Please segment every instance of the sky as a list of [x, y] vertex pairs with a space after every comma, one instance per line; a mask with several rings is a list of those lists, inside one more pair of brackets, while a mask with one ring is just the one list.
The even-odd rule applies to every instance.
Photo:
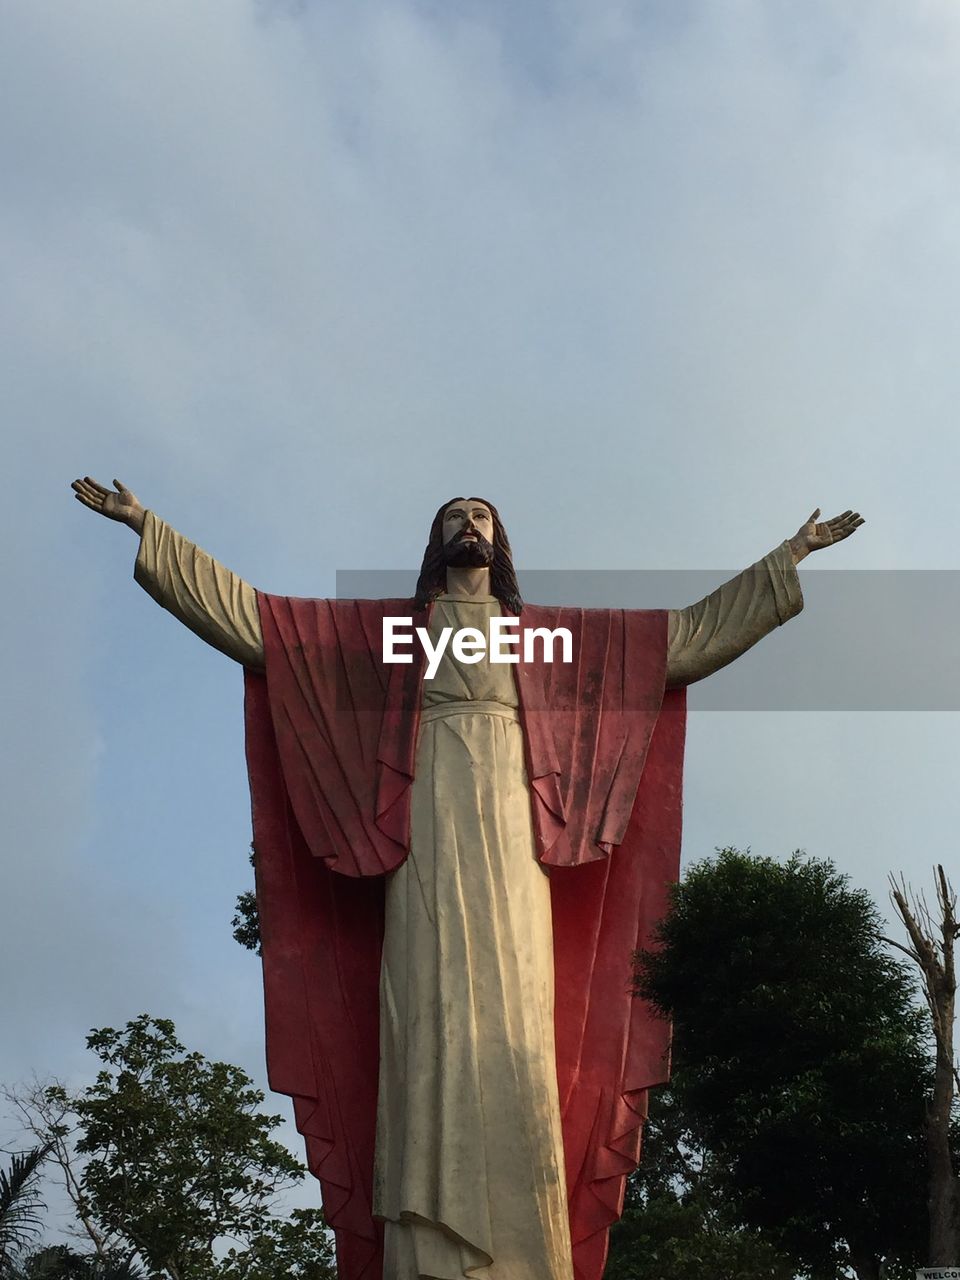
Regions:
[[[0, 377], [5, 469], [0, 525], [8, 624], [0, 630], [4, 714], [1, 1082], [51, 1074], [80, 1085], [94, 1072], [85, 1033], [147, 1012], [172, 1019], [189, 1047], [242, 1066], [265, 1088], [259, 963], [230, 937], [234, 897], [248, 886], [249, 802], [243, 756], [241, 670], [165, 615], [131, 580], [137, 538], [73, 502], [73, 477], [120, 478], [149, 507], [258, 587], [289, 595], [331, 596], [343, 570], [415, 570], [437, 505], [456, 494], [486, 495], [500, 507], [522, 570], [694, 570], [716, 584], [790, 537], [811, 511], [861, 510], [867, 521], [854, 537], [802, 564], [801, 582], [824, 570], [896, 572], [888, 609], [814, 609], [763, 643], [789, 690], [800, 653], [847, 670], [870, 662], [880, 636], [902, 663], [954, 678], [941, 621], [899, 589], [918, 570], [937, 598], [956, 599], [960, 277], [960, 11], [947, 0], [533, 0], [529, 3], [278, 0], [7, 0], [0, 12]], [[695, 710], [689, 719], [683, 856], [688, 863], [728, 844], [784, 858], [795, 848], [832, 860], [887, 911], [887, 874], [928, 885], [933, 862], [956, 868], [958, 716], [952, 711], [846, 710], [839, 699], [804, 710]], [[899, 678], [892, 658], [876, 686]], [[290, 1203], [316, 1203], [308, 1185]]]

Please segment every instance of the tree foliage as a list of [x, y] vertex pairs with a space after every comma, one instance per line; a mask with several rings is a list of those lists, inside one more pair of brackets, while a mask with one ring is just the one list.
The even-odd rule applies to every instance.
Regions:
[[795, 1266], [758, 1232], [744, 1227], [729, 1210], [722, 1173], [685, 1117], [675, 1092], [668, 1085], [652, 1094], [650, 1114], [645, 1124], [643, 1158], [638, 1171], [628, 1182], [623, 1215], [611, 1230], [609, 1256], [603, 1280], [682, 1280], [702, 1276], [717, 1280], [793, 1280]]
[[287, 1220], [270, 1220], [245, 1251], [230, 1250], [221, 1266], [217, 1280], [282, 1280], [285, 1276], [295, 1280], [332, 1280], [336, 1273], [334, 1249], [326, 1228], [322, 1211], [317, 1209], [296, 1209]]
[[10, 1280], [144, 1280], [144, 1273], [130, 1259], [118, 1256], [79, 1253], [68, 1245], [55, 1245], [41, 1248], [22, 1261], [16, 1276]]
[[119, 1029], [93, 1030], [86, 1042], [103, 1064], [92, 1085], [75, 1095], [59, 1084], [13, 1096], [35, 1133], [47, 1133], [56, 1150], [80, 1221], [96, 1250], [92, 1280], [111, 1280], [104, 1272], [138, 1261], [149, 1275], [175, 1280], [333, 1280], [332, 1252], [320, 1211], [302, 1212], [286, 1223], [273, 1213], [277, 1193], [305, 1175], [304, 1167], [271, 1135], [282, 1119], [259, 1110], [264, 1097], [240, 1068], [185, 1051], [170, 1021], [143, 1015]]
[[931, 1059], [909, 972], [883, 947], [880, 916], [867, 894], [852, 889], [831, 863], [794, 856], [785, 864], [728, 849], [688, 871], [661, 926], [659, 948], [638, 956], [637, 992], [675, 1020], [673, 1095], [687, 1125], [717, 1171], [717, 1183], [733, 1221], [756, 1232], [811, 1276], [832, 1280], [851, 1265], [860, 1277], [878, 1276], [881, 1259], [918, 1257], [922, 1244], [924, 1163], [923, 1128], [925, 1097], [931, 1077]]
[[45, 1206], [38, 1188], [41, 1166], [48, 1153], [48, 1146], [42, 1145], [30, 1150], [13, 1154], [7, 1167], [0, 1170], [0, 1276], [9, 1275], [15, 1267], [18, 1257], [40, 1232], [42, 1225], [42, 1212]]
[[[238, 895], [232, 921], [233, 937], [240, 945], [261, 955], [261, 942], [259, 913], [255, 890], [247, 890]], [[251, 865], [255, 867], [255, 853], [252, 845], [249, 857]]]

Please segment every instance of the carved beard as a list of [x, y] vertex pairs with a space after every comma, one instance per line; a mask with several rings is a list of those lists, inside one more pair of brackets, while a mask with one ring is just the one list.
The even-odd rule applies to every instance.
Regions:
[[494, 561], [494, 545], [477, 532], [475, 541], [465, 539], [462, 534], [445, 545], [443, 549], [445, 564], [452, 568], [488, 568]]

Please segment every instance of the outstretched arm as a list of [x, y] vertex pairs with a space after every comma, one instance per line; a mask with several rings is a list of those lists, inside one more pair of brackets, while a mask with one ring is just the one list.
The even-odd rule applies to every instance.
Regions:
[[820, 524], [818, 508], [796, 533], [763, 559], [696, 604], [669, 613], [667, 677], [668, 686], [675, 687], [697, 682], [739, 657], [771, 631], [800, 612], [804, 604], [795, 565], [807, 555], [850, 536], [864, 521], [852, 510]]
[[78, 500], [90, 509], [129, 526], [140, 535], [140, 546], [134, 573], [135, 579], [155, 600], [209, 644], [247, 667], [261, 669], [264, 664], [262, 637], [255, 589], [166, 524], [152, 512], [144, 509], [134, 494], [117, 480], [115, 493], [90, 477], [74, 481], [72, 487]]

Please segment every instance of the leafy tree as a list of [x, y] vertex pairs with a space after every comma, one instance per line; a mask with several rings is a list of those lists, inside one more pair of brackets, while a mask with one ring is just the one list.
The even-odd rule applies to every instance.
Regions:
[[831, 863], [794, 856], [785, 864], [728, 849], [692, 868], [674, 892], [672, 908], [660, 926], [660, 949], [638, 955], [637, 992], [674, 1019], [675, 1065], [672, 1090], [685, 1122], [714, 1166], [731, 1221], [756, 1231], [812, 1278], [833, 1280], [851, 1266], [862, 1280], [878, 1280], [882, 1259], [916, 1260], [922, 1247], [924, 1165], [923, 1132], [925, 1096], [931, 1077], [931, 1059], [909, 972], [884, 949], [879, 914], [867, 894], [852, 889]]
[[[138, 1259], [151, 1276], [167, 1276], [171, 1280], [210, 1280], [221, 1275], [266, 1280], [271, 1257], [280, 1265], [279, 1275], [314, 1280], [335, 1276], [322, 1252], [326, 1237], [319, 1215], [300, 1220], [308, 1231], [298, 1255], [271, 1209], [278, 1191], [304, 1176], [304, 1168], [271, 1134], [282, 1118], [259, 1111], [264, 1096], [239, 1068], [185, 1051], [171, 1022], [143, 1014], [120, 1030], [105, 1028], [92, 1032], [86, 1042], [104, 1064], [93, 1085], [73, 1096], [59, 1083], [42, 1091], [46, 1117], [19, 1097], [32, 1116], [35, 1133], [52, 1124], [52, 1136], [64, 1143], [70, 1125], [76, 1126], [75, 1152], [84, 1160], [81, 1172], [74, 1169], [77, 1214], [97, 1248], [101, 1267]], [[229, 1264], [217, 1258], [214, 1245], [226, 1237], [242, 1247], [231, 1252]]]
[[[28, 1085], [0, 1086], [0, 1094], [18, 1115], [24, 1129], [39, 1141], [49, 1152], [49, 1161], [58, 1167], [64, 1188], [75, 1210], [81, 1234], [92, 1243], [97, 1258], [105, 1264], [112, 1261], [118, 1242], [100, 1228], [90, 1214], [82, 1188], [82, 1175], [75, 1149], [78, 1128], [70, 1096], [65, 1088], [56, 1081], [44, 1083], [35, 1077]], [[57, 1263], [56, 1255], [42, 1249], [35, 1256], [39, 1267], [45, 1257], [51, 1266]], [[68, 1250], [70, 1257], [83, 1257]], [[60, 1260], [66, 1266], [67, 1254]]]
[[37, 1188], [42, 1164], [48, 1153], [48, 1148], [44, 1145], [28, 1151], [13, 1154], [8, 1167], [0, 1170], [0, 1276], [11, 1275], [15, 1269], [18, 1256], [41, 1229], [41, 1212], [45, 1206]]
[[122, 1258], [102, 1257], [96, 1254], [81, 1254], [67, 1245], [56, 1245], [43, 1248], [26, 1258], [20, 1266], [16, 1280], [144, 1280], [143, 1272], [130, 1261]]
[[296, 1209], [287, 1220], [271, 1220], [245, 1251], [230, 1250], [221, 1266], [218, 1280], [282, 1280], [285, 1276], [295, 1280], [332, 1280], [336, 1273], [334, 1249], [326, 1228], [322, 1211], [317, 1209]]
[[722, 1174], [685, 1118], [674, 1092], [668, 1085], [651, 1096], [650, 1114], [644, 1128], [644, 1152], [641, 1166], [628, 1183], [623, 1215], [611, 1231], [610, 1250], [603, 1280], [686, 1280], [697, 1275], [715, 1280], [793, 1280], [796, 1267], [757, 1232], [744, 1228], [729, 1212]]
[[[234, 916], [232, 920], [233, 936], [238, 943], [260, 955], [261, 951], [260, 922], [255, 890], [246, 890], [237, 897]], [[252, 845], [249, 857], [251, 865], [255, 867], [255, 852]]]

